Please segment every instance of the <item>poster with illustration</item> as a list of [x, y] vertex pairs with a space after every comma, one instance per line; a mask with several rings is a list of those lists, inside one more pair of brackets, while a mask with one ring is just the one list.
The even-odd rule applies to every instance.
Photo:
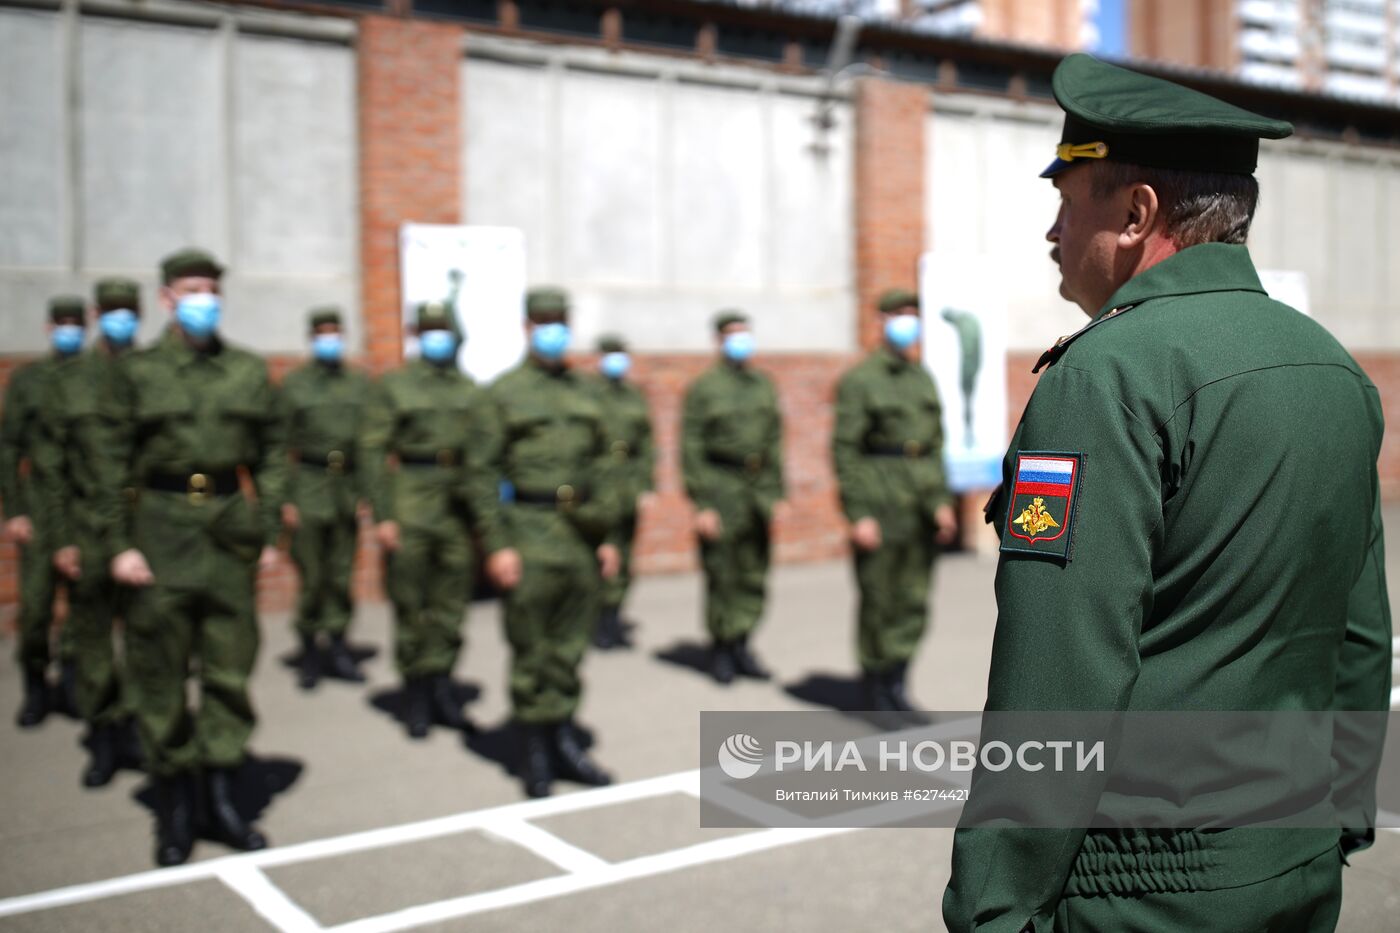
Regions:
[[923, 351], [925, 364], [931, 369], [942, 401], [944, 432], [944, 455], [950, 485], [955, 492], [992, 489], [1001, 481], [1001, 462], [1007, 446], [1006, 333], [1006, 302], [988, 257], [935, 251], [923, 254], [919, 264], [919, 290], [923, 316]]
[[418, 354], [417, 341], [412, 332], [416, 304], [429, 300], [441, 300], [453, 307], [464, 339], [458, 351], [458, 366], [480, 384], [488, 383], [517, 363], [526, 351], [522, 322], [526, 256], [524, 233], [515, 228], [485, 226], [404, 224], [400, 236], [405, 357], [412, 358]]

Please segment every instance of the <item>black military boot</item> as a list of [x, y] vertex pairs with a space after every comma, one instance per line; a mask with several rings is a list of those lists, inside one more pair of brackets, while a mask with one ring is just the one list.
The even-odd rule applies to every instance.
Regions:
[[312, 690], [318, 685], [321, 674], [321, 659], [319, 646], [315, 634], [301, 634], [301, 653], [298, 659], [298, 686], [303, 690]]
[[745, 636], [732, 644], [731, 654], [733, 658], [736, 671], [739, 675], [753, 679], [764, 680], [770, 679], [770, 673], [758, 660], [748, 647], [748, 638]]
[[620, 615], [618, 607], [606, 607], [600, 611], [593, 638], [593, 645], [602, 650], [614, 649], [622, 646]]
[[560, 776], [589, 786], [605, 786], [612, 783], [612, 778], [589, 758], [582, 744], [582, 738], [575, 724], [569, 719], [553, 727], [554, 749], [556, 757], [557, 769]]
[[549, 797], [554, 776], [553, 760], [546, 726], [521, 724], [519, 728], [521, 742], [519, 772], [526, 794], [533, 798]]
[[156, 802], [156, 836], [155, 861], [158, 866], [168, 867], [182, 864], [188, 860], [194, 846], [194, 800], [189, 776], [184, 774], [171, 777], [155, 778]]
[[42, 670], [26, 670], [24, 676], [24, 694], [22, 703], [16, 718], [17, 725], [22, 728], [34, 728], [42, 723], [50, 711], [47, 680]]
[[863, 676], [862, 683], [865, 704], [867, 710], [879, 713], [892, 713], [896, 711], [892, 700], [889, 695], [886, 675], [881, 672], [866, 671]]
[[338, 634], [331, 637], [327, 659], [330, 675], [338, 679], [355, 683], [362, 683], [366, 680], [365, 676], [360, 670], [353, 656], [350, 651], [343, 634]]
[[431, 725], [432, 711], [429, 682], [426, 677], [408, 677], [404, 683], [404, 718], [407, 734], [414, 739], [422, 739], [427, 736]]
[[207, 771], [206, 782], [207, 831], [211, 838], [239, 851], [254, 851], [266, 848], [268, 843], [264, 835], [243, 818], [234, 803], [234, 769], [217, 768]]
[[114, 745], [116, 749], [118, 766], [136, 770], [145, 770], [145, 753], [134, 718], [129, 717], [122, 720], [114, 729]]
[[736, 664], [731, 644], [717, 640], [712, 645], [710, 650], [709, 669], [711, 676], [720, 684], [727, 685], [732, 683], [736, 675]]
[[474, 734], [478, 731], [475, 726], [465, 715], [456, 695], [453, 683], [449, 674], [440, 674], [432, 676], [429, 687], [431, 712], [433, 721], [443, 726], [469, 734]]
[[900, 662], [885, 673], [885, 692], [894, 711], [900, 714], [903, 719], [914, 724], [926, 724], [928, 720], [924, 713], [918, 709], [908, 697], [905, 687], [908, 662]]
[[88, 739], [90, 758], [81, 778], [83, 787], [92, 788], [106, 786], [112, 779], [118, 767], [117, 731], [114, 725], [95, 725], [91, 727]]

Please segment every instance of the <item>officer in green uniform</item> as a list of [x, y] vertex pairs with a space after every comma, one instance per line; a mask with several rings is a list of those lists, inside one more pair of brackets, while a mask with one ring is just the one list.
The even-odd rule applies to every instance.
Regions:
[[124, 755], [133, 763], [130, 711], [124, 700], [115, 647], [114, 621], [121, 613], [121, 593], [111, 578], [100, 504], [100, 458], [108, 454], [105, 448], [85, 449], [78, 445], [84, 439], [101, 438], [103, 409], [112, 393], [120, 361], [132, 353], [140, 314], [140, 287], [131, 279], [115, 277], [101, 280], [95, 286], [95, 306], [99, 336], [92, 349], [60, 367], [44, 404], [46, 447], [57, 477], [51, 511], [58, 530], [53, 564], [67, 581], [69, 612], [65, 627], [71, 632], [76, 664], [75, 699], [78, 713], [87, 724], [90, 759], [81, 776], [84, 787], [108, 785]]
[[640, 504], [654, 486], [655, 454], [647, 400], [640, 389], [626, 377], [631, 365], [631, 359], [624, 341], [616, 335], [605, 335], [598, 340], [599, 362], [598, 399], [603, 409], [604, 425], [608, 435], [609, 464], [607, 481], [616, 485], [622, 510], [617, 538], [620, 550], [619, 572], [604, 585], [602, 609], [594, 636], [594, 645], [604, 650], [630, 645], [621, 618], [621, 609], [631, 584], [631, 561]]
[[[18, 545], [20, 558], [17, 660], [23, 674], [24, 696], [16, 721], [21, 728], [32, 728], [42, 723], [50, 710], [47, 673], [51, 657], [50, 642], [57, 578], [50, 558], [56, 546], [52, 527], [43, 518], [43, 495], [54, 490], [48, 485], [56, 481], [43, 459], [33, 457], [42, 437], [41, 412], [57, 371], [80, 353], [84, 338], [85, 303], [80, 296], [61, 296], [50, 300], [48, 331], [52, 353], [17, 370], [10, 379], [0, 420], [0, 505], [4, 511], [4, 536]], [[66, 694], [73, 678], [70, 661], [62, 674]]]
[[[988, 689], [988, 711], [1059, 710], [1383, 710], [1388, 707], [1390, 631], [1376, 462], [1383, 430], [1378, 390], [1343, 348], [1318, 323], [1267, 297], [1244, 244], [1258, 195], [1255, 170], [1260, 138], [1284, 138], [1292, 128], [1171, 83], [1072, 54], [1056, 69], [1052, 89], [1067, 115], [1057, 159], [1045, 172], [1061, 195], [1059, 214], [1047, 235], [1061, 275], [1060, 292], [1092, 318], [1084, 328], [1059, 340], [1040, 360], [1042, 375], [1009, 446], [1001, 489], [989, 511], [1003, 542], [995, 590], [999, 609]], [[1356, 825], [1332, 785], [1332, 754], [1239, 757], [1259, 744], [1226, 742], [1205, 751], [1231, 764], [1225, 780], [1193, 788], [1188, 772], [1165, 773], [1140, 758], [1061, 778], [1090, 814], [1103, 805], [1104, 787], [1137, 788], [1142, 800], [1189, 806], [1198, 792], [1225, 814], [1242, 805], [1283, 817], [1311, 803], [1336, 807], [1334, 828], [1160, 827], [1151, 829], [963, 828], [957, 832], [943, 914], [950, 930], [1332, 930], [1340, 908], [1342, 848], [1364, 845], [1368, 827]], [[1006, 774], [983, 771], [974, 780], [971, 801], [998, 805]], [[1035, 804], [1023, 795], [1012, 811]]]
[[952, 543], [957, 523], [943, 469], [941, 403], [931, 375], [920, 361], [920, 322], [918, 297], [908, 290], [888, 290], [879, 300], [885, 342], [844, 375], [838, 384], [832, 452], [843, 507], [849, 522], [860, 596], [857, 644], [869, 710], [913, 714], [905, 689], [906, 671], [927, 625], [932, 572], [939, 545]]
[[[483, 481], [483, 457], [491, 424], [485, 392], [456, 367], [460, 336], [453, 310], [441, 300], [421, 303], [415, 311], [420, 357], [384, 376], [373, 392], [366, 412], [358, 460], [376, 523], [376, 537], [385, 556], [385, 581], [395, 612], [395, 660], [404, 684], [404, 720], [410, 738], [425, 738], [433, 721], [457, 730], [471, 730], [450, 679], [463, 642], [462, 631], [476, 565], [472, 534], [481, 506], [473, 497]], [[495, 508], [495, 487], [487, 491], [488, 508]], [[386, 466], [390, 454], [396, 462], [392, 471]]]
[[560, 289], [543, 287], [530, 290], [526, 301], [528, 356], [489, 388], [497, 424], [491, 458], [495, 475], [503, 480], [506, 502], [490, 513], [483, 527], [483, 543], [489, 555], [487, 569], [496, 585], [506, 593], [504, 623], [512, 654], [509, 682], [514, 717], [521, 736], [519, 772], [528, 795], [547, 796], [556, 776], [595, 786], [610, 783], [610, 777], [589, 758], [574, 718], [583, 692], [579, 668], [597, 621], [604, 582], [616, 574], [619, 562], [617, 489], [607, 479], [610, 462], [609, 436], [597, 394], [569, 363], [568, 298]]
[[728, 684], [738, 675], [766, 680], [768, 673], [753, 654], [749, 641], [763, 614], [770, 554], [770, 528], [776, 504], [783, 499], [782, 424], [776, 392], [770, 379], [749, 364], [755, 343], [747, 316], [737, 311], [719, 312], [714, 323], [720, 359], [691, 385], [684, 400], [681, 443], [681, 464], [686, 491], [697, 509], [696, 526], [706, 580], [706, 624], [711, 639], [710, 672], [717, 682]]
[[314, 689], [324, 665], [332, 676], [355, 683], [365, 681], [345, 641], [352, 614], [351, 579], [357, 543], [357, 506], [363, 495], [354, 457], [372, 384], [366, 375], [345, 364], [341, 313], [336, 307], [315, 309], [308, 315], [313, 359], [285, 376], [279, 397], [284, 421], [284, 434], [292, 462], [281, 512], [282, 524], [291, 534], [291, 555], [302, 577], [296, 626], [301, 642], [298, 675], [301, 689]]
[[[125, 630], [129, 695], [157, 792], [157, 864], [172, 866], [189, 858], [196, 829], [238, 850], [262, 849], [267, 841], [235, 808], [235, 782], [256, 719], [247, 689], [260, 642], [254, 601], [257, 572], [277, 565], [278, 521], [287, 458], [265, 361], [224, 341], [219, 334], [221, 265], [206, 252], [186, 248], [162, 260], [160, 302], [173, 314], [170, 327], [155, 346], [122, 358], [107, 407], [111, 430], [100, 493], [113, 579], [132, 589]], [[193, 779], [204, 777], [205, 823], [196, 828]], [[198, 704], [190, 708], [187, 682], [193, 671], [200, 681]], [[128, 489], [135, 490], [136, 508], [129, 508]]]

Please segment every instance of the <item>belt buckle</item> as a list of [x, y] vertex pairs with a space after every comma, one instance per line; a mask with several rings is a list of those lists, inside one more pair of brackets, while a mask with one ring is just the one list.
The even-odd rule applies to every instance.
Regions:
[[333, 450], [328, 453], [326, 458], [328, 470], [333, 473], [343, 473], [345, 465], [345, 456], [343, 452], [338, 450]]
[[450, 467], [455, 465], [457, 456], [455, 451], [448, 449], [440, 449], [436, 455], [436, 462], [439, 467]]
[[575, 504], [575, 489], [569, 484], [561, 484], [556, 491], [556, 503], [559, 508], [566, 510], [572, 509]]
[[746, 471], [752, 474], [758, 472], [762, 465], [763, 459], [761, 455], [757, 453], [750, 453], [744, 459], [744, 467]]
[[905, 457], [914, 458], [920, 456], [922, 450], [922, 446], [920, 442], [916, 440], [908, 440], [903, 444]]
[[190, 503], [196, 505], [202, 505], [209, 497], [211, 493], [209, 476], [202, 473], [194, 473], [189, 476], [187, 486], [187, 496]]

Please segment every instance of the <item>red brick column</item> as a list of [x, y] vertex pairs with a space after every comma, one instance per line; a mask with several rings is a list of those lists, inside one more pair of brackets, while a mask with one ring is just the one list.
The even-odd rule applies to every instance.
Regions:
[[453, 224], [460, 222], [462, 28], [452, 25], [367, 14], [359, 20], [357, 59], [358, 70], [361, 279], [362, 312], [368, 365], [377, 372], [396, 365], [401, 358], [401, 303], [398, 235], [401, 223], [412, 222]]
[[924, 248], [925, 125], [928, 109], [928, 88], [869, 78], [859, 81], [856, 98], [855, 207], [856, 274], [860, 346], [867, 349], [876, 345], [881, 338], [875, 303], [883, 290], [896, 287], [914, 288], [917, 281], [917, 261]]

